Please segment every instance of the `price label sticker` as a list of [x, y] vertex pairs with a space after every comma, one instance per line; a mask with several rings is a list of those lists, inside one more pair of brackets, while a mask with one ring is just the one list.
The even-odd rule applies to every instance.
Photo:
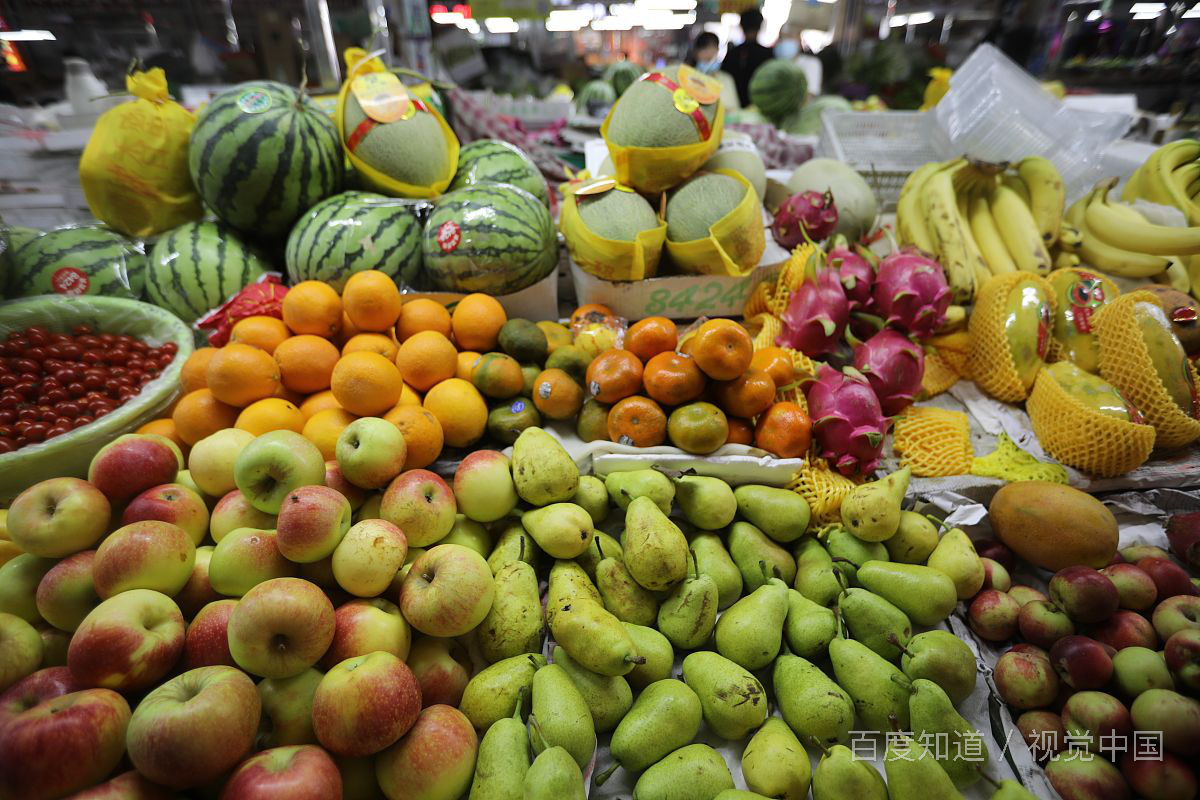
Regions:
[[715, 102], [720, 98], [721, 90], [721, 85], [716, 79], [699, 71], [688, 65], [681, 65], [678, 74], [679, 83], [686, 93], [698, 103], [707, 105]]
[[568, 189], [571, 193], [577, 196], [586, 196], [603, 194], [615, 188], [619, 188], [615, 178], [607, 176], [603, 176], [583, 181], [575, 186], [569, 186]]
[[366, 115], [371, 119], [380, 123], [389, 123], [411, 118], [416, 113], [416, 108], [409, 96], [407, 89], [395, 74], [388, 72], [365, 73], [354, 78], [351, 83], [351, 90]]

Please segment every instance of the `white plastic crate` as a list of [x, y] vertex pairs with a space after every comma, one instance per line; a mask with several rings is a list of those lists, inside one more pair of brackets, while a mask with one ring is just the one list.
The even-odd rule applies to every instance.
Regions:
[[535, 129], [547, 127], [571, 115], [572, 102], [567, 99], [540, 99], [529, 96], [516, 97], [496, 94], [490, 91], [470, 91], [466, 93], [483, 106], [498, 115], [510, 116], [519, 119], [526, 128]]
[[941, 150], [936, 145], [945, 138], [931, 122], [931, 115], [913, 111], [864, 112], [827, 110], [822, 115], [822, 133], [817, 150], [817, 155], [843, 161], [862, 174], [874, 188], [883, 208], [894, 208], [904, 182], [912, 171], [930, 161], [942, 160]]

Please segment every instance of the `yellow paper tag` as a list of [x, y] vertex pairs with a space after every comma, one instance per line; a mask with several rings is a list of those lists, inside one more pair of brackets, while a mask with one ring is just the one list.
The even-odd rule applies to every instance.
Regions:
[[618, 187], [617, 182], [615, 178], [605, 176], [587, 180], [582, 182], [577, 185], [568, 187], [568, 191], [572, 194], [578, 196], [586, 196], [602, 194], [610, 190]]
[[678, 82], [688, 95], [698, 103], [707, 105], [717, 101], [720, 97], [721, 91], [721, 85], [719, 81], [712, 77], [698, 71], [694, 68], [686, 64], [679, 67], [678, 76]]
[[407, 89], [395, 74], [388, 72], [375, 72], [358, 75], [351, 83], [351, 90], [366, 115], [377, 122], [388, 123], [410, 118], [417, 111], [410, 99]]

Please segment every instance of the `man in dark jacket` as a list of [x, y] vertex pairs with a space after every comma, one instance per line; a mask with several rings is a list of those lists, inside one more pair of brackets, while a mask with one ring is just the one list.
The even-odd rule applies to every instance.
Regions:
[[755, 70], [765, 62], [772, 58], [772, 50], [758, 43], [757, 38], [762, 27], [763, 17], [758, 10], [750, 10], [740, 14], [740, 25], [745, 39], [742, 44], [730, 48], [720, 68], [731, 75], [735, 83], [742, 107], [752, 104], [749, 97], [749, 82]]

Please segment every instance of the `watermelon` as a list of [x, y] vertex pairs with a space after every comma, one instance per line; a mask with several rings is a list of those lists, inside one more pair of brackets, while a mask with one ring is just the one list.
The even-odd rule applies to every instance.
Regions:
[[617, 95], [611, 84], [603, 80], [593, 80], [585, 84], [575, 96], [575, 103], [576, 109], [579, 113], [596, 117], [603, 116], [607, 108], [616, 101]]
[[760, 65], [752, 75], [749, 86], [749, 94], [753, 105], [768, 119], [778, 122], [797, 112], [803, 105], [807, 96], [807, 80], [803, 69], [793, 62], [782, 59], [773, 59]]
[[545, 206], [535, 197], [524, 190], [508, 184], [481, 184], [448, 193], [439, 199], [426, 224], [423, 240], [424, 269], [432, 283], [439, 289], [463, 292], [483, 292], [495, 295], [511, 293], [527, 287], [545, 278], [557, 265], [557, 237], [554, 224]]
[[549, 206], [549, 199], [546, 182], [540, 171], [526, 153], [509, 143], [493, 139], [481, 139], [460, 149], [457, 169], [454, 180], [449, 187], [450, 191], [481, 183], [508, 183], [524, 189]]
[[415, 214], [415, 203], [360, 191], [348, 191], [326, 199], [305, 213], [292, 229], [285, 250], [286, 271], [291, 284], [306, 280], [324, 281], [340, 292], [352, 273], [367, 270], [378, 270], [390, 276], [401, 286], [412, 286], [421, 266], [421, 227]]
[[636, 63], [628, 61], [617, 61], [608, 65], [603, 75], [604, 80], [611, 84], [617, 97], [623, 94], [626, 89], [644, 73], [644, 69]]
[[233, 295], [271, 269], [270, 264], [231, 229], [223, 224], [210, 222], [190, 222], [173, 229], [161, 235], [150, 253], [146, 283], [146, 295], [155, 304], [172, 312], [186, 322], [191, 322], [224, 303]]
[[198, 114], [189, 144], [188, 159], [190, 173], [203, 200], [222, 220], [240, 231], [270, 239], [283, 237], [302, 213], [324, 198], [340, 190], [343, 179], [343, 154], [335, 124], [309, 97], [273, 80], [242, 83], [220, 94]]
[[49, 231], [26, 241], [12, 253], [11, 262], [14, 273], [10, 289], [14, 297], [57, 293], [71, 296], [84, 295], [109, 295], [136, 299], [141, 296], [145, 281], [146, 260], [140, 246], [107, 228], [99, 226], [70, 226]]
[[19, 226], [9, 226], [0, 219], [0, 297], [7, 297], [10, 293], [10, 287], [16, 280], [15, 251], [24, 244], [40, 235], [40, 230]]

